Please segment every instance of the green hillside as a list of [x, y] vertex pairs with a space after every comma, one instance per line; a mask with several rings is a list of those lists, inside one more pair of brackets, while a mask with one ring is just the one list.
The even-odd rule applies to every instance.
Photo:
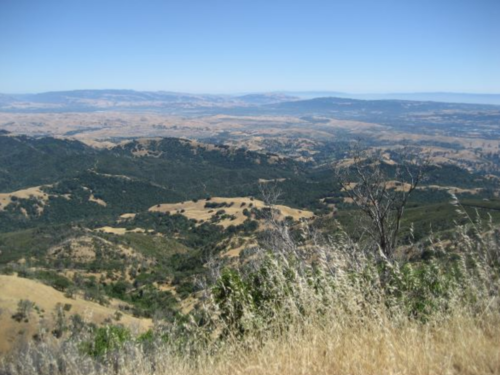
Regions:
[[[96, 149], [74, 140], [49, 138], [34, 138], [1, 134], [0, 142], [0, 271], [40, 280], [69, 294], [80, 293], [104, 305], [111, 298], [116, 298], [129, 305], [128, 311], [138, 316], [151, 317], [158, 312], [169, 319], [179, 315], [185, 307], [184, 302], [197, 294], [197, 281], [207, 273], [206, 262], [215, 259], [227, 264], [235, 260], [223, 255], [232, 250], [238, 255], [246, 246], [263, 240], [264, 219], [269, 212], [241, 202], [242, 220], [232, 224], [236, 218], [226, 213], [228, 203], [210, 203], [211, 197], [254, 197], [260, 200], [262, 187], [280, 190], [279, 204], [313, 212], [317, 218], [309, 220], [323, 233], [329, 236], [340, 222], [355, 239], [360, 235], [357, 219], [359, 213], [353, 205], [345, 201], [329, 161], [344, 156], [346, 146], [342, 143], [340, 148], [321, 149], [325, 154], [324, 164], [301, 163], [273, 154], [173, 138], [125, 140], [110, 148]], [[402, 244], [409, 242], [409, 228], [413, 226], [413, 240], [422, 239], [432, 231], [446, 233], [457, 222], [465, 221], [448, 202], [450, 189], [464, 189], [458, 193], [468, 214], [473, 217], [477, 209], [482, 220], [499, 221], [498, 201], [493, 194], [498, 187], [496, 181], [451, 165], [428, 166], [424, 188], [415, 192], [409, 202], [402, 230]], [[169, 203], [199, 202], [212, 215], [208, 221], [186, 216], [180, 209], [176, 212], [151, 212], [150, 208]], [[301, 238], [299, 220], [288, 217], [293, 238]], [[383, 168], [389, 179], [397, 174], [397, 165], [383, 164]], [[221, 220], [229, 220], [229, 224], [221, 225]], [[439, 186], [428, 190], [425, 185]]]

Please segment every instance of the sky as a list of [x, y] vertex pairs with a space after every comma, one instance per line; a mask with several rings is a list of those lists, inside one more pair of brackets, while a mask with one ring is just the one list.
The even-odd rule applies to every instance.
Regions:
[[269, 91], [336, 91], [356, 93], [436, 92], [500, 93], [500, 0], [247, 0], [0, 0], [0, 93], [28, 93], [80, 89], [112, 89], [158, 90], [203, 93], [239, 93]]

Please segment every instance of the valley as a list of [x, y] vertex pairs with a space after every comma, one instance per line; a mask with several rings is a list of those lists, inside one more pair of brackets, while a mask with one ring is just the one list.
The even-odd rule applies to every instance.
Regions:
[[[497, 135], [500, 112], [497, 106], [419, 102], [365, 101], [332, 98], [305, 100], [283, 96], [193, 99], [171, 94], [169, 106], [155, 102], [143, 102], [134, 97], [102, 98], [103, 93], [94, 92], [91, 98], [68, 102], [53, 94], [40, 104], [14, 102], [6, 104], [0, 112], [0, 267], [1, 276], [0, 333], [5, 335], [0, 351], [7, 353], [38, 337], [41, 332], [59, 332], [61, 321], [84, 321], [88, 325], [124, 324], [140, 335], [154, 325], [186, 320], [200, 311], [213, 264], [219, 269], [245, 266], [269, 240], [268, 233], [274, 224], [286, 226], [288, 235], [304, 249], [313, 245], [306, 232], [325, 239], [344, 231], [355, 241], [363, 241], [364, 232], [360, 231], [360, 210], [340, 187], [335, 168], [353, 166], [353, 148], [360, 144], [371, 157], [379, 158], [390, 191], [403, 192], [408, 186], [395, 179], [404, 164], [406, 152], [426, 158], [425, 177], [409, 199], [401, 227], [400, 253], [414, 259], [416, 251], [433, 234], [449, 242], [456, 224], [465, 224], [472, 218], [495, 225], [500, 224], [500, 142]], [[463, 213], [450, 203], [454, 196], [459, 199]]]

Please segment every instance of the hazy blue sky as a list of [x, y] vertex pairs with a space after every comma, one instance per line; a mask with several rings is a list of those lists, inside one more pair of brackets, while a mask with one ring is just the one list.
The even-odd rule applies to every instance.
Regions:
[[0, 91], [13, 93], [90, 88], [128, 88], [140, 90], [165, 90], [195, 92], [241, 92], [287, 90], [327, 90], [357, 92], [408, 92], [413, 91], [500, 92], [500, 0], [398, 0], [388, 1], [366, 0], [296, 0], [228, 0], [224, 1], [210, 0], [0, 0]]

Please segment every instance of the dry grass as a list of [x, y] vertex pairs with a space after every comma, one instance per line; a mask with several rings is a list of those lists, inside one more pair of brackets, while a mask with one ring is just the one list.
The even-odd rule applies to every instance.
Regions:
[[481, 322], [481, 326], [473, 319], [457, 316], [447, 321], [425, 326], [415, 323], [410, 323], [397, 327], [387, 321], [382, 324], [369, 323], [343, 327], [338, 325], [323, 327], [311, 327], [304, 333], [298, 333], [265, 343], [263, 347], [253, 350], [242, 350], [232, 353], [230, 357], [206, 360], [199, 368], [190, 368], [192, 364], [180, 362], [175, 369], [164, 368], [157, 373], [166, 374], [170, 371], [177, 374], [218, 374], [293, 375], [314, 374], [363, 375], [376, 374], [381, 375], [398, 374], [402, 375], [433, 374], [500, 374], [500, 326], [498, 318], [491, 317]]
[[101, 199], [95, 197], [94, 194], [91, 194], [89, 198], [89, 201], [92, 202], [97, 203], [97, 204], [102, 206], [105, 207], [107, 206], [107, 203]]
[[[260, 209], [268, 207], [263, 201], [246, 197], [236, 198], [231, 198], [213, 197], [210, 201], [200, 200], [196, 202], [190, 201], [180, 203], [168, 204], [161, 204], [150, 208], [149, 211], [154, 212], [162, 212], [179, 213], [190, 219], [195, 219], [199, 221], [210, 221], [216, 214], [218, 210], [223, 209], [227, 215], [234, 215], [235, 219], [225, 219], [220, 221], [219, 224], [226, 228], [231, 225], [242, 225], [247, 218], [243, 213], [243, 209], [251, 209], [250, 205], [255, 208]], [[315, 215], [310, 211], [304, 210], [300, 210], [281, 205], [275, 205], [274, 208], [280, 211], [280, 216], [283, 220], [286, 216], [291, 216], [294, 220], [307, 219], [311, 218]], [[204, 206], [208, 203], [227, 203], [231, 207], [212, 208]]]
[[457, 317], [439, 326], [423, 326], [416, 324], [408, 324], [401, 327], [395, 327], [390, 324], [368, 324], [345, 328], [341, 327], [321, 329], [316, 328], [306, 334], [270, 343], [262, 350], [257, 351], [243, 360], [236, 360], [225, 368], [215, 371], [221, 374], [232, 372], [232, 368], [239, 368], [239, 373], [263, 374], [357, 374], [361, 375], [374, 374], [490, 374], [500, 373], [500, 331], [498, 323], [483, 329], [470, 319]]
[[[348, 321], [336, 320], [321, 326], [313, 325], [292, 330], [284, 336], [247, 346], [235, 345], [214, 355], [203, 353], [193, 356], [186, 350], [185, 356], [170, 352], [168, 348], [163, 348], [150, 355], [146, 355], [136, 347], [129, 348], [128, 354], [119, 358], [116, 372], [108, 368], [101, 371], [92, 367], [88, 362], [79, 363], [74, 361], [75, 352], [68, 350], [66, 355], [72, 364], [66, 373], [73, 375], [121, 374], [147, 375], [151, 374], [206, 375], [212, 374], [227, 375], [239, 374], [274, 375], [336, 374], [341, 375], [420, 375], [466, 374], [471, 375], [500, 374], [500, 322], [498, 314], [484, 317], [479, 320], [466, 316], [457, 315], [445, 320], [424, 325], [409, 321], [398, 325], [386, 320], [353, 323]], [[5, 374], [55, 374], [54, 358], [46, 358], [47, 362], [35, 369], [27, 360], [22, 368]], [[42, 348], [38, 355], [43, 355]]]
[[0, 193], [0, 211], [4, 210], [5, 208], [13, 202], [13, 199], [36, 199], [38, 204], [38, 209], [40, 213], [43, 212], [43, 207], [49, 199], [49, 195], [45, 192], [41, 190], [42, 186], [38, 186], [9, 193]]
[[139, 228], [129, 229], [120, 227], [116, 227], [104, 226], [105, 227], [96, 228], [95, 231], [112, 234], [119, 235], [124, 235], [127, 233], [142, 233], [151, 232], [154, 230], [147, 230], [143, 228]]

